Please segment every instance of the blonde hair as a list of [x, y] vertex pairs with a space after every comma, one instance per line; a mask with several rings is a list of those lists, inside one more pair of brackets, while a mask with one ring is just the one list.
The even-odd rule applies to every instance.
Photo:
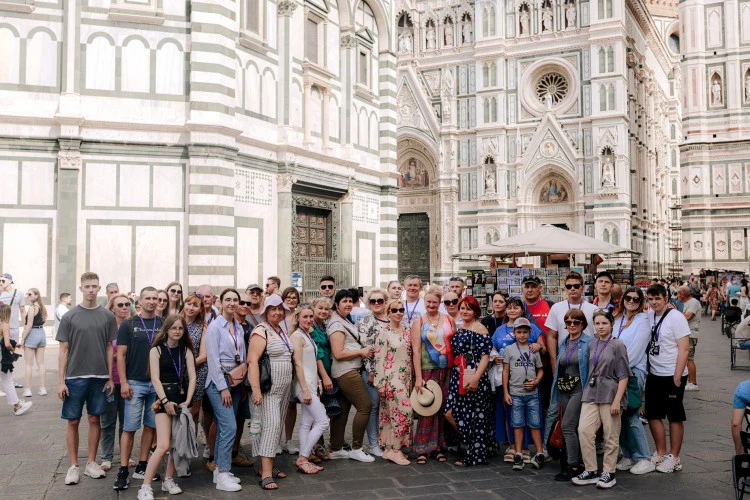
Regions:
[[424, 293], [425, 298], [428, 295], [432, 295], [437, 297], [439, 301], [442, 300], [443, 293], [442, 288], [436, 285], [430, 285], [426, 290]]
[[311, 306], [313, 309], [322, 304], [325, 304], [329, 309], [331, 306], [331, 302], [330, 298], [322, 296], [316, 298], [311, 302]]
[[289, 331], [289, 335], [294, 332], [299, 328], [299, 318], [302, 311], [306, 310], [310, 310], [310, 312], [314, 314], [313, 306], [308, 304], [304, 304], [296, 309], [292, 317], [292, 325]]
[[391, 299], [386, 302], [386, 307], [385, 311], [387, 317], [390, 317], [391, 311], [393, 307], [400, 304], [403, 308], [404, 306], [404, 302], [400, 299]]
[[0, 324], [8, 323], [10, 322], [11, 312], [11, 306], [6, 304], [2, 304], [1, 306], [0, 304]]
[[[127, 299], [130, 304], [130, 300], [127, 294], [123, 293], [119, 293], [119, 294], [112, 296], [105, 307], [108, 310], [114, 312], [115, 299], [119, 298], [123, 298]], [[130, 313], [130, 309], [128, 312]]]
[[365, 305], [367, 309], [371, 309], [371, 306], [369, 302], [372, 296], [375, 295], [379, 294], [384, 298], [382, 299], [387, 299], [388, 296], [382, 289], [378, 288], [374, 288], [367, 292], [366, 295], [366, 300]]
[[47, 320], [47, 312], [40, 293], [37, 288], [30, 288], [29, 291], [35, 294], [37, 299], [32, 303], [38, 306], [42, 315], [43, 322]]

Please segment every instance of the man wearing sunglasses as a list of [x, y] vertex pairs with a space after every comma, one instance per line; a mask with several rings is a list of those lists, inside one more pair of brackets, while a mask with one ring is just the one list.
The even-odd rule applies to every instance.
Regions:
[[273, 294], [281, 294], [280, 290], [280, 286], [281, 282], [279, 277], [275, 276], [272, 276], [267, 279], [266, 284], [265, 292], [264, 293], [265, 297], [269, 297]]
[[262, 297], [263, 289], [257, 284], [250, 284], [246, 289], [245, 293], [248, 295], [250, 304], [248, 313], [246, 316], [246, 321], [250, 324], [253, 329], [262, 322], [260, 315], [263, 308]]
[[320, 279], [319, 286], [319, 291], [321, 296], [326, 297], [332, 300], [336, 293], [336, 289], [335, 278], [332, 276], [324, 276]]
[[567, 273], [564, 279], [564, 288], [567, 296], [567, 300], [554, 304], [551, 308], [545, 324], [547, 328], [547, 346], [549, 353], [551, 366], [557, 366], [557, 347], [569, 335], [563, 318], [569, 309], [581, 309], [584, 313], [586, 317], [588, 325], [583, 332], [592, 337], [594, 336], [593, 322], [593, 314], [598, 308], [590, 303], [583, 300], [583, 279], [582, 275], [574, 271]]

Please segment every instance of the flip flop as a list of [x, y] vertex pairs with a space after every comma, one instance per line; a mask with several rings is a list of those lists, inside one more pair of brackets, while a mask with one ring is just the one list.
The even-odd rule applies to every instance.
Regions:
[[[262, 489], [267, 490], [274, 490], [278, 489], [278, 486], [273, 477], [268, 477], [259, 481], [259, 485]], [[275, 488], [268, 487], [272, 484], [276, 486]]]

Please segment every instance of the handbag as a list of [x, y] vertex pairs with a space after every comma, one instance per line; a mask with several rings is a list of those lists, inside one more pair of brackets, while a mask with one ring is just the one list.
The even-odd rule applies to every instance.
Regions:
[[626, 410], [629, 414], [639, 410], [641, 407], [642, 402], [641, 397], [641, 392], [638, 379], [636, 376], [630, 376], [628, 380], [626, 391], [627, 399], [627, 406]]
[[258, 361], [259, 373], [259, 381], [260, 389], [262, 394], [269, 392], [272, 386], [271, 369], [270, 358], [267, 352], [267, 343], [268, 329], [264, 326], [263, 328], [266, 333], [265, 339], [266, 345], [263, 352]]
[[557, 389], [563, 392], [568, 393], [572, 391], [576, 385], [580, 382], [580, 376], [563, 375], [557, 379]]
[[[186, 401], [188, 385], [186, 380], [187, 370], [184, 370], [182, 374], [179, 382], [166, 383], [162, 382], [162, 386], [167, 400], [176, 403], [178, 405]], [[161, 357], [161, 347], [158, 347], [158, 351]]]
[[564, 445], [564, 437], [562, 431], [562, 405], [560, 404], [558, 408], [558, 413], [553, 423], [547, 444], [547, 450], [549, 455], [555, 460], [559, 460], [562, 456]]
[[232, 370], [228, 371], [222, 367], [222, 370], [227, 377], [230, 387], [234, 388], [243, 383], [243, 382], [247, 377], [247, 363], [241, 363]]

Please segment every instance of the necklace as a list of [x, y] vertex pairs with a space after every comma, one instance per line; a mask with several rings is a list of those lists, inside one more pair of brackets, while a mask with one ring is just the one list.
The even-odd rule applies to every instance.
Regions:
[[437, 317], [433, 323], [432, 319], [429, 314], [425, 314], [425, 316], [427, 319], [429, 324], [434, 328], [436, 328], [440, 318], [440, 314], [437, 315]]
[[387, 319], [382, 319], [378, 317], [373, 314], [373, 315], [378, 322], [385, 324], [390, 324], [390, 321]]

